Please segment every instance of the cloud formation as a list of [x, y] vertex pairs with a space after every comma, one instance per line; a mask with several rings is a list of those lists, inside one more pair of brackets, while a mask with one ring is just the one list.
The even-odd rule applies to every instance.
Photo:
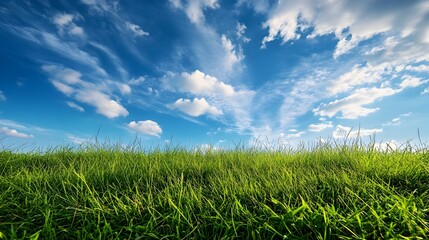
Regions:
[[82, 37], [86, 36], [85, 35], [84, 29], [81, 27], [77, 26], [74, 20], [81, 18], [79, 15], [75, 15], [67, 13], [60, 13], [55, 15], [52, 21], [56, 25], [59, 30], [60, 35], [62, 35], [65, 33], [67, 33], [71, 35]]
[[236, 46], [232, 44], [231, 40], [229, 39], [224, 35], [221, 36], [222, 46], [226, 55], [225, 62], [226, 68], [229, 72], [234, 66], [234, 65], [238, 63], [243, 60], [244, 56], [240, 47], [238, 51]]
[[169, 90], [181, 92], [188, 92], [194, 94], [198, 96], [212, 96], [216, 95], [225, 96], [232, 96], [235, 92], [234, 88], [230, 85], [226, 84], [222, 81], [218, 81], [217, 78], [213, 77], [198, 70], [197, 70], [190, 74], [183, 72], [179, 78], [167, 77], [163, 79], [163, 87]]
[[144, 31], [139, 25], [131, 23], [127, 21], [125, 23], [126, 28], [131, 31], [133, 32], [134, 36], [148, 36], [149, 34], [149, 33]]
[[[346, 0], [333, 3], [331, 0], [304, 0], [300, 1], [286, 0], [279, 0], [277, 6], [269, 11], [269, 15], [267, 20], [263, 25], [269, 32], [262, 42], [262, 47], [279, 37], [283, 43], [296, 40], [310, 31], [308, 38], [332, 34], [338, 39], [336, 49], [333, 55], [336, 58], [348, 52], [355, 47], [362, 41], [373, 37], [379, 34], [394, 31], [403, 37], [405, 37], [415, 34], [418, 41], [423, 42], [428, 41], [424, 37], [426, 33], [426, 29], [424, 23], [426, 21], [425, 17], [429, 9], [429, 4], [424, 1], [360, 1]], [[411, 21], [409, 15], [413, 16]]]
[[325, 122], [327, 123], [311, 124], [308, 126], [308, 131], [313, 132], [320, 132], [326, 129], [328, 129], [333, 127], [332, 122]]
[[43, 65], [42, 68], [45, 72], [49, 74], [49, 79], [56, 88], [67, 96], [76, 100], [77, 101], [90, 105], [96, 108], [96, 112], [109, 118], [115, 118], [121, 116], [128, 116], [128, 111], [117, 101], [112, 99], [108, 94], [104, 93], [102, 87], [92, 83], [85, 81], [81, 79], [82, 75], [81, 73], [69, 68], [65, 68], [57, 65]]
[[78, 105], [74, 102], [70, 101], [68, 101], [66, 102], [69, 107], [73, 108], [78, 111], [83, 112], [84, 112], [84, 108]]
[[353, 130], [351, 129], [353, 128], [340, 125], [337, 125], [336, 129], [335, 130], [332, 134], [333, 138], [338, 139], [351, 139], [358, 137], [362, 137], [371, 136], [382, 132], [383, 130], [378, 128], [372, 129], [368, 129], [362, 128], [357, 130]]
[[388, 87], [382, 88], [378, 88], [375, 87], [371, 88], [362, 88], [355, 91], [350, 95], [344, 98], [330, 102], [327, 104], [321, 104], [320, 106], [313, 110], [316, 115], [330, 117], [330, 118], [341, 112], [341, 118], [350, 119], [355, 119], [359, 117], [366, 116], [369, 114], [379, 110], [379, 108], [368, 108], [363, 106], [371, 104], [377, 100], [381, 99], [381, 98], [393, 95], [399, 92], [401, 90], [396, 90]]
[[133, 121], [127, 124], [128, 128], [134, 131], [139, 133], [143, 133], [151, 136], [160, 137], [163, 131], [159, 124], [151, 120], [147, 120], [143, 121]]
[[247, 29], [246, 25], [241, 23], [237, 22], [236, 30], [236, 34], [237, 38], [238, 39], [244, 42], [245, 43], [247, 43], [251, 41], [252, 40], [244, 35], [245, 34], [245, 30]]
[[222, 115], [223, 113], [222, 111], [213, 106], [210, 106], [208, 102], [203, 98], [199, 99], [200, 98], [195, 98], [191, 101], [190, 99], [184, 99], [180, 98], [175, 102], [174, 103], [169, 105], [170, 108], [174, 109], [178, 109], [183, 112], [191, 116], [196, 117], [206, 114], [214, 115], [215, 116]]
[[113, 1], [105, 0], [81, 0], [81, 2], [89, 6], [90, 8], [95, 10], [99, 12], [116, 11], [119, 1], [117, 0], [111, 0]]
[[191, 22], [198, 25], [202, 23], [205, 19], [204, 14], [204, 10], [207, 9], [214, 9], [219, 8], [220, 4], [219, 6], [218, 0], [170, 0], [170, 2], [173, 7], [184, 11]]
[[88, 143], [92, 140], [90, 139], [84, 138], [73, 136], [68, 136], [67, 138], [73, 143], [79, 145], [83, 144]]
[[7, 100], [6, 99], [6, 98], [3, 92], [0, 90], [0, 102], [3, 101]]
[[7, 127], [4, 127], [0, 128], [0, 133], [1, 133], [8, 136], [13, 137], [19, 138], [23, 138], [27, 139], [34, 138], [34, 135], [31, 135], [19, 132], [15, 129], [11, 129]]

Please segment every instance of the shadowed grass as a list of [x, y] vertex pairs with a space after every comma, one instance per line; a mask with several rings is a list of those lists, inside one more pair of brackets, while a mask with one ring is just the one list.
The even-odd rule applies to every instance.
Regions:
[[0, 151], [0, 239], [82, 239], [86, 238], [109, 239], [337, 239], [352, 239], [401, 238], [424, 239], [429, 238], [429, 154], [426, 150], [412, 151], [408, 149], [382, 152], [370, 147], [365, 148], [357, 144], [350, 146], [333, 146], [327, 144], [315, 146], [311, 149], [266, 151], [240, 148], [233, 150], [206, 151], [188, 150], [178, 148], [145, 152], [133, 149], [123, 150], [117, 147], [82, 147], [78, 149], [60, 148], [44, 153], [15, 153], [8, 151]]

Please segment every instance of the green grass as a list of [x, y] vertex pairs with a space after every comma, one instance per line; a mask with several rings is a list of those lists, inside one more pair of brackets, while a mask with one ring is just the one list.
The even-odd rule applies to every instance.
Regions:
[[386, 152], [376, 151], [369, 147], [345, 146], [333, 147], [327, 144], [310, 149], [267, 151], [244, 149], [226, 151], [193, 151], [180, 148], [148, 151], [125, 150], [115, 147], [64, 148], [41, 153], [19, 153], [4, 150], [0, 152], [0, 239], [235, 239], [429, 239], [429, 152], [425, 150], [413, 151], [409, 149]]

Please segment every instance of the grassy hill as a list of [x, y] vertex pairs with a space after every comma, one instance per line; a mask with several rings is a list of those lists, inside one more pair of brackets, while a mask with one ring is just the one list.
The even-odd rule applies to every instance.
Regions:
[[177, 149], [155, 150], [147, 152], [109, 147], [82, 147], [78, 149], [64, 148], [42, 153], [17, 153], [4, 150], [0, 152], [0, 239], [160, 239], [355, 239], [400, 238], [429, 239], [429, 152], [425, 150], [415, 151], [408, 149], [393, 151], [377, 151], [369, 147], [323, 145], [311, 149], [268, 151], [247, 149], [206, 151]]

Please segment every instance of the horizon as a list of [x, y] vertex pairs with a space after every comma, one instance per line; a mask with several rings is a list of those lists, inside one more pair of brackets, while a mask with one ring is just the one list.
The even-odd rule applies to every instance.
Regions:
[[3, 73], [0, 82], [0, 144], [7, 148], [46, 148], [62, 145], [79, 145], [92, 142], [95, 137], [118, 143], [131, 143], [136, 139], [146, 148], [173, 142], [185, 146], [210, 146], [222, 149], [232, 149], [239, 143], [249, 144], [257, 140], [269, 143], [279, 141], [288, 146], [297, 146], [302, 142], [360, 137], [365, 140], [400, 146], [408, 142], [427, 142], [429, 138], [429, 110], [429, 2], [416, 0], [339, 1], [332, 5], [332, 1], [252, 0], [223, 1], [219, 0], [112, 1], [106, 0], [54, 1], [44, 0], [23, 1], [5, 1], [0, 3], [1, 68]]

